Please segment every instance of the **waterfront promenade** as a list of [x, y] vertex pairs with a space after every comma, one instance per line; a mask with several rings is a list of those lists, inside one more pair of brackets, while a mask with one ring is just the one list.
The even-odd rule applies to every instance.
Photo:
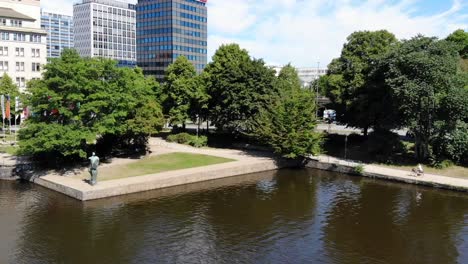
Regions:
[[[176, 152], [180, 152], [209, 155], [235, 160], [230, 162], [206, 166], [158, 173], [112, 180], [101, 181], [95, 186], [91, 186], [86, 182], [74, 176], [87, 170], [84, 168], [74, 173], [69, 172], [64, 175], [53, 173], [33, 180], [37, 184], [82, 201], [92, 200], [152, 190], [218, 179], [297, 166], [297, 162], [287, 162], [263, 152], [246, 151], [229, 149], [197, 148], [173, 143], [169, 143], [160, 138], [151, 138], [149, 144], [151, 152], [150, 156], [156, 156]], [[305, 163], [305, 167], [350, 174], [379, 179], [460, 191], [468, 192], [468, 179], [459, 177], [453, 177], [428, 174], [416, 177], [407, 171], [374, 165], [362, 164], [326, 156], [312, 157]], [[104, 164], [101, 168], [120, 165], [138, 161], [138, 159], [115, 159], [109, 164]], [[356, 173], [355, 167], [363, 165], [363, 172]]]
[[[175, 152], [182, 152], [208, 155], [227, 158], [235, 160], [236, 161], [201, 167], [157, 173], [153, 174], [106, 181], [98, 181], [97, 186], [91, 186], [83, 180], [72, 177], [68, 177], [56, 174], [52, 174], [35, 179], [34, 182], [42, 186], [56, 191], [82, 201], [91, 200], [127, 194], [152, 190], [199, 182], [212, 180], [241, 175], [279, 169], [286, 167], [293, 166], [293, 163], [276, 159], [274, 156], [259, 152], [245, 151], [225, 149], [218, 149], [204, 148], [200, 149], [178, 144], [165, 142], [164, 140], [157, 138], [152, 138], [150, 141], [151, 156], [155, 156]], [[113, 162], [103, 166], [114, 166], [136, 161], [138, 160], [118, 159]]]

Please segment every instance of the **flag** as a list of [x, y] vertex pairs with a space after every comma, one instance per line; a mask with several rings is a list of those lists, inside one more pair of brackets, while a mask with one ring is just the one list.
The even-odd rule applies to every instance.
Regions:
[[1, 102], [2, 118], [3, 121], [5, 118], [5, 96], [3, 95], [1, 95], [1, 100], [0, 98]]
[[15, 104], [14, 117], [16, 122], [17, 116], [18, 114], [21, 119], [21, 113], [19, 113], [20, 109], [20, 103], [18, 95], [16, 98], [15, 96]]
[[10, 114], [11, 116], [10, 109], [10, 96], [8, 95], [6, 95], [6, 116], [5, 116], [9, 121], [10, 119]]

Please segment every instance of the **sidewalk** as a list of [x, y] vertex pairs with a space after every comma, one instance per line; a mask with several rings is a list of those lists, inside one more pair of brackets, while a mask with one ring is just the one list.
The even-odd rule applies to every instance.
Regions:
[[461, 191], [468, 192], [468, 179], [457, 177], [444, 176], [432, 174], [425, 174], [421, 176], [414, 176], [411, 172], [374, 165], [368, 164], [363, 164], [327, 156], [321, 156], [317, 157], [312, 157], [312, 161], [308, 163], [308, 167], [313, 167], [319, 169], [356, 174], [353, 169], [359, 165], [363, 165], [364, 170], [361, 176], [408, 183], [429, 186], [439, 188]]

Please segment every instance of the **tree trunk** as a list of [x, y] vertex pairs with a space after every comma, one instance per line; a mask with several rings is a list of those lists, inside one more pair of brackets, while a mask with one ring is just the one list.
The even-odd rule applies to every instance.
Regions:
[[424, 161], [428, 159], [429, 157], [429, 145], [428, 141], [424, 139], [424, 137], [419, 136], [415, 136], [415, 155], [416, 159], [420, 161]]
[[363, 131], [364, 136], [367, 137], [368, 135], [368, 127], [366, 126]]

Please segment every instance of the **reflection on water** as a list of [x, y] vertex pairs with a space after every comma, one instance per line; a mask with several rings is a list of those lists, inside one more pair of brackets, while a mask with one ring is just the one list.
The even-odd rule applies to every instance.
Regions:
[[274, 172], [256, 174], [82, 203], [31, 184], [0, 181], [0, 263], [468, 263], [468, 195], [466, 194], [352, 177], [315, 170], [283, 170]]

